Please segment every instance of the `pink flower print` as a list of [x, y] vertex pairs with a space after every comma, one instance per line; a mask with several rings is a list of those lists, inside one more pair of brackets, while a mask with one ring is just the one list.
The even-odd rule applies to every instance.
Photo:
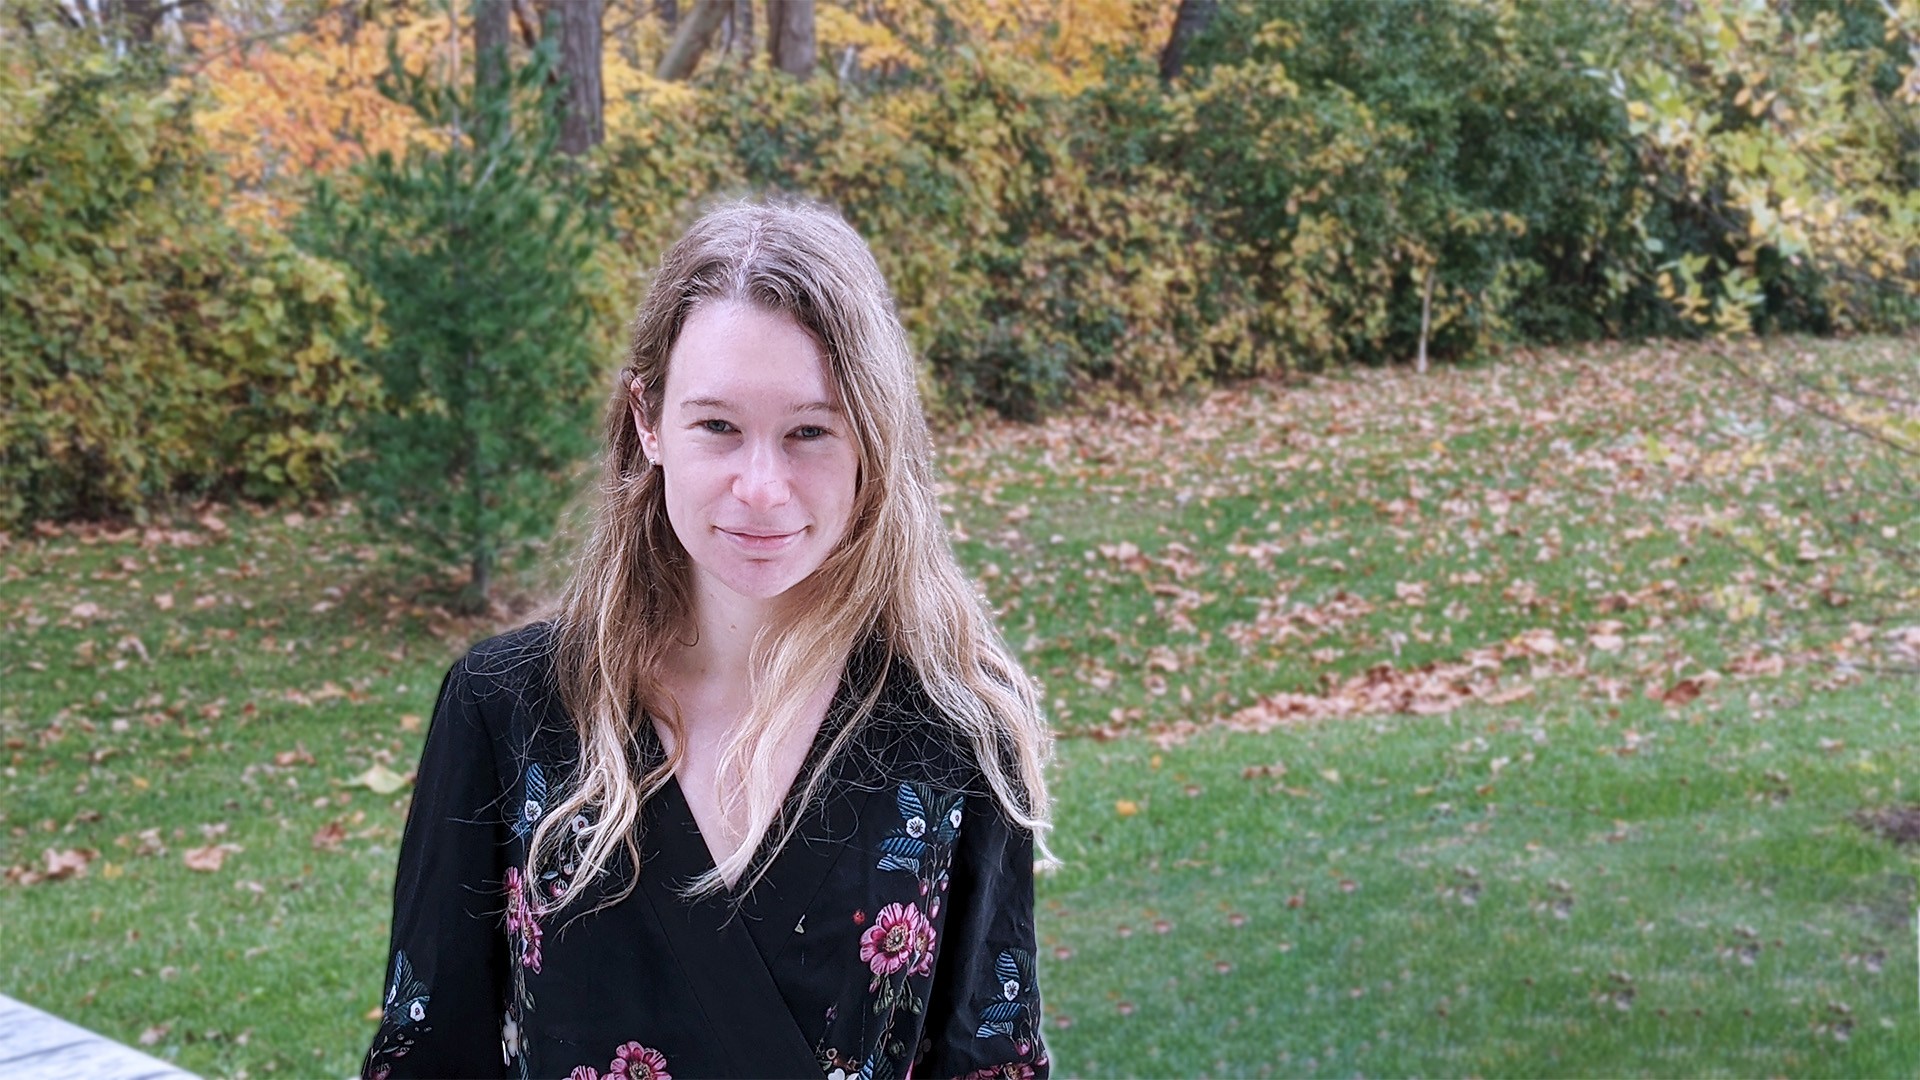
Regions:
[[1036, 1074], [1033, 1066], [1016, 1062], [981, 1069], [966, 1075], [962, 1080], [1031, 1080]]
[[510, 867], [507, 871], [504, 889], [507, 902], [507, 928], [510, 933], [519, 933], [527, 925], [533, 922], [533, 914], [525, 890], [525, 881], [518, 868]]
[[541, 946], [543, 930], [536, 918], [533, 907], [526, 894], [524, 887], [525, 880], [517, 868], [510, 867], [507, 871], [505, 889], [507, 896], [506, 926], [509, 934], [517, 937], [519, 944], [519, 960], [523, 967], [535, 973], [541, 970]]
[[520, 961], [524, 968], [536, 974], [541, 971], [542, 962], [541, 945], [543, 938], [543, 929], [538, 922], [530, 918], [526, 921], [524, 934], [521, 940]]
[[935, 934], [931, 925], [917, 907], [895, 902], [884, 907], [861, 939], [861, 959], [868, 964], [876, 976], [890, 975], [906, 967], [909, 975], [920, 975], [930, 972]]
[[671, 1080], [664, 1055], [637, 1042], [629, 1042], [616, 1050], [616, 1056], [609, 1066], [605, 1080]]
[[574, 1067], [566, 1080], [601, 1080], [599, 1072], [590, 1066], [582, 1065]]
[[934, 958], [935, 932], [930, 922], [922, 915], [919, 920], [913, 945], [916, 961], [909, 971], [910, 976], [922, 976], [930, 974]]

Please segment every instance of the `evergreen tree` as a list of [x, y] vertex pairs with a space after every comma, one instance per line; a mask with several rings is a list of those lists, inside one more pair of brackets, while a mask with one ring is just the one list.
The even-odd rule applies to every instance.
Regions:
[[587, 329], [595, 215], [588, 210], [580, 164], [556, 152], [562, 110], [551, 45], [543, 45], [529, 62], [502, 78], [450, 84], [427, 73], [409, 73], [396, 54], [380, 90], [419, 113], [431, 133], [398, 159], [385, 152], [358, 165], [348, 185], [321, 185], [305, 222], [309, 243], [353, 267], [379, 315], [365, 361], [384, 384], [384, 406], [357, 426], [361, 452], [346, 479], [375, 517], [431, 555], [467, 561], [472, 569], [466, 604], [482, 607], [498, 557], [509, 545], [545, 533], [570, 489], [570, 468], [589, 450], [597, 369]]

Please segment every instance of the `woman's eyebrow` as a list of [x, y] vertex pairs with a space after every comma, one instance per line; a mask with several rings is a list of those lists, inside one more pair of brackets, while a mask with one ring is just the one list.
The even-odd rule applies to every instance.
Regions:
[[[712, 409], [729, 411], [739, 408], [729, 400], [719, 398], [702, 397], [685, 399], [681, 404], [681, 409]], [[815, 412], [842, 413], [842, 409], [833, 403], [825, 401], [814, 401], [795, 406], [790, 411], [794, 413]]]

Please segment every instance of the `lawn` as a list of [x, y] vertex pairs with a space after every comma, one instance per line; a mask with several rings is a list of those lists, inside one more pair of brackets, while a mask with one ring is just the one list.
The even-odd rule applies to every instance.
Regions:
[[[1880, 667], [1915, 660], [1894, 599], [1869, 540], [1895, 545], [1919, 524], [1907, 508], [1861, 500], [1862, 444], [1780, 413], [1704, 351], [1651, 345], [1545, 353], [1421, 377], [1395, 371], [1244, 385], [1156, 408], [1115, 407], [1027, 427], [988, 425], [941, 436], [956, 543], [1046, 692], [1059, 729], [1057, 869], [1039, 883], [1049, 1041], [1061, 1074], [1913, 1074], [1920, 1069], [1915, 855], [1861, 823], [1909, 800], [1916, 756], [1902, 733], [1920, 689]], [[0, 990], [213, 1076], [347, 1076], [375, 1026], [395, 847], [427, 713], [446, 663], [491, 626], [454, 619], [410, 578], [345, 503], [294, 508], [210, 507], [136, 528], [36, 528], [0, 546], [0, 736], [4, 742]], [[1835, 370], [1912, 375], [1914, 341], [1770, 344]]]

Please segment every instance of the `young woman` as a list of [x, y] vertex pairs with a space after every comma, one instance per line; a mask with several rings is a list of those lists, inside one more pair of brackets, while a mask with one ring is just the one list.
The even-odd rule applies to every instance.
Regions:
[[640, 310], [607, 417], [602, 504], [590, 539], [553, 618], [477, 645], [446, 677], [427, 739], [400, 857], [384, 1019], [364, 1064], [365, 1076], [764, 1077], [1045, 1076], [1033, 917], [1033, 857], [1049, 821], [1043, 769], [1051, 741], [1031, 684], [998, 637], [945, 540], [909, 347], [872, 254], [844, 221], [819, 209], [739, 205], [704, 216], [666, 257]]

